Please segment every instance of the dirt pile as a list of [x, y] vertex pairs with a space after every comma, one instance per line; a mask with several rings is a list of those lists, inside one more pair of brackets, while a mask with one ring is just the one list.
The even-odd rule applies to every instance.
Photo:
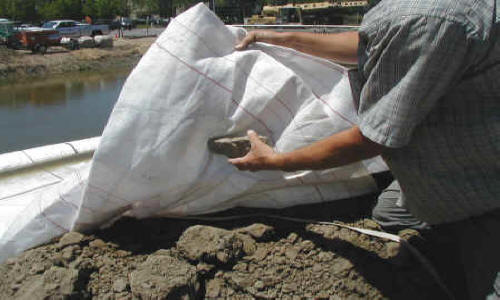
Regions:
[[[222, 221], [203, 221], [168, 219], [151, 219], [139, 220], [123, 218], [107, 229], [88, 235], [72, 232], [50, 243], [30, 250], [0, 265], [0, 299], [6, 299], [172, 299], [254, 299], [302, 299], [306, 298], [331, 299], [444, 299], [444, 295], [421, 264], [399, 244], [362, 234], [337, 226], [299, 223], [266, 217], [234, 218]], [[325, 209], [324, 204], [298, 209], [320, 217]], [[359, 219], [353, 225], [371, 229], [379, 229], [377, 224], [370, 220]], [[399, 234], [409, 238], [419, 238], [415, 231], [407, 230]]]

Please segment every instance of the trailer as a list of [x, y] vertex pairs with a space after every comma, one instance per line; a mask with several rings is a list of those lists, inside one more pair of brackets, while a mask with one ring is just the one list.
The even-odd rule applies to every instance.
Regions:
[[15, 36], [19, 42], [20, 48], [30, 50], [34, 53], [38, 53], [45, 54], [50, 46], [59, 46], [61, 39], [61, 34], [56, 30], [36, 29], [34, 30], [30, 30], [17, 32]]

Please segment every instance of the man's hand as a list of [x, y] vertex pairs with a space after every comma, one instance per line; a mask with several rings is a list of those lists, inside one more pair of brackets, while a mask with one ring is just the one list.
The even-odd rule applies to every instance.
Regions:
[[257, 42], [264, 42], [274, 44], [280, 44], [280, 34], [276, 32], [268, 30], [254, 30], [256, 31], [251, 31], [247, 33], [247, 34], [244, 39], [238, 43], [235, 47], [236, 50], [243, 50], [247, 48], [250, 44]]
[[363, 136], [358, 127], [354, 126], [310, 145], [287, 153], [275, 153], [272, 148], [260, 140], [255, 132], [250, 130], [248, 134], [251, 144], [250, 152], [242, 158], [231, 159], [227, 160], [241, 170], [248, 170], [252, 171], [263, 170], [281, 170], [289, 172], [301, 170], [317, 170], [337, 167], [373, 157], [378, 155], [388, 150], [385, 146], [376, 143]]
[[278, 169], [278, 154], [274, 152], [272, 148], [260, 140], [256, 132], [250, 129], [247, 133], [251, 144], [251, 149], [245, 156], [240, 158], [230, 159], [228, 161], [235, 166], [240, 170], [247, 170], [251, 171], [264, 170]]

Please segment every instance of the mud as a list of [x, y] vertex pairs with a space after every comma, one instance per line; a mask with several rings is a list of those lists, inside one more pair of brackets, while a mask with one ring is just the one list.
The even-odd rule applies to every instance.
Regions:
[[72, 72], [89, 71], [96, 71], [119, 67], [134, 66], [140, 59], [156, 38], [142, 38], [140, 39], [115, 39], [113, 48], [93, 48], [71, 51], [61, 47], [51, 47], [45, 55], [31, 53], [31, 51], [23, 50], [14, 50], [8, 49], [4, 46], [0, 46], [0, 82], [8, 83], [29, 78]]
[[[325, 221], [339, 220], [359, 227], [380, 230], [378, 224], [364, 217], [370, 212], [366, 197], [325, 204], [303, 206], [277, 211], [272, 210], [234, 209], [214, 216], [230, 218], [216, 221], [205, 221], [170, 219], [140, 219], [122, 218], [110, 227], [90, 234], [69, 233], [47, 244], [30, 250], [0, 265], [0, 299], [234, 299], [445, 299], [444, 295], [421, 264], [397, 243], [361, 234], [338, 226], [296, 222], [262, 216], [244, 217], [240, 215], [250, 213], [269, 214]], [[413, 243], [419, 240], [418, 232], [405, 230], [399, 234]]]

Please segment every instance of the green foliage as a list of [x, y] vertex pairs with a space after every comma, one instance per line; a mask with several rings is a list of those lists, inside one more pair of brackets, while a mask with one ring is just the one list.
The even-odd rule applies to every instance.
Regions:
[[[83, 19], [87, 15], [95, 19], [109, 19], [118, 16], [128, 16], [132, 10], [138, 9], [142, 15], [160, 14], [164, 16], [170, 16], [174, 8], [179, 7], [188, 7], [200, 2], [208, 2], [212, 3], [212, 0], [106, 0], [0, 0], [0, 18], [5, 17], [10, 19], [30, 22], [42, 20], [58, 19], [65, 18], [79, 20]], [[261, 9], [262, 5], [270, 5], [285, 4], [293, 0], [215, 0], [216, 8], [230, 7], [239, 8], [241, 16], [248, 16]], [[312, 2], [323, 1], [321, 0], [294, 0], [295, 3]], [[369, 0], [372, 6], [380, 0]]]
[[91, 15], [91, 16], [99, 18], [112, 18], [117, 15], [121, 15], [122, 13], [122, 3], [118, 0], [94, 0], [95, 8], [95, 14]]
[[2, 11], [2, 15], [9, 18], [14, 20], [18, 20], [31, 19], [36, 17], [36, 4], [37, 0], [1, 0], [0, 8]]

